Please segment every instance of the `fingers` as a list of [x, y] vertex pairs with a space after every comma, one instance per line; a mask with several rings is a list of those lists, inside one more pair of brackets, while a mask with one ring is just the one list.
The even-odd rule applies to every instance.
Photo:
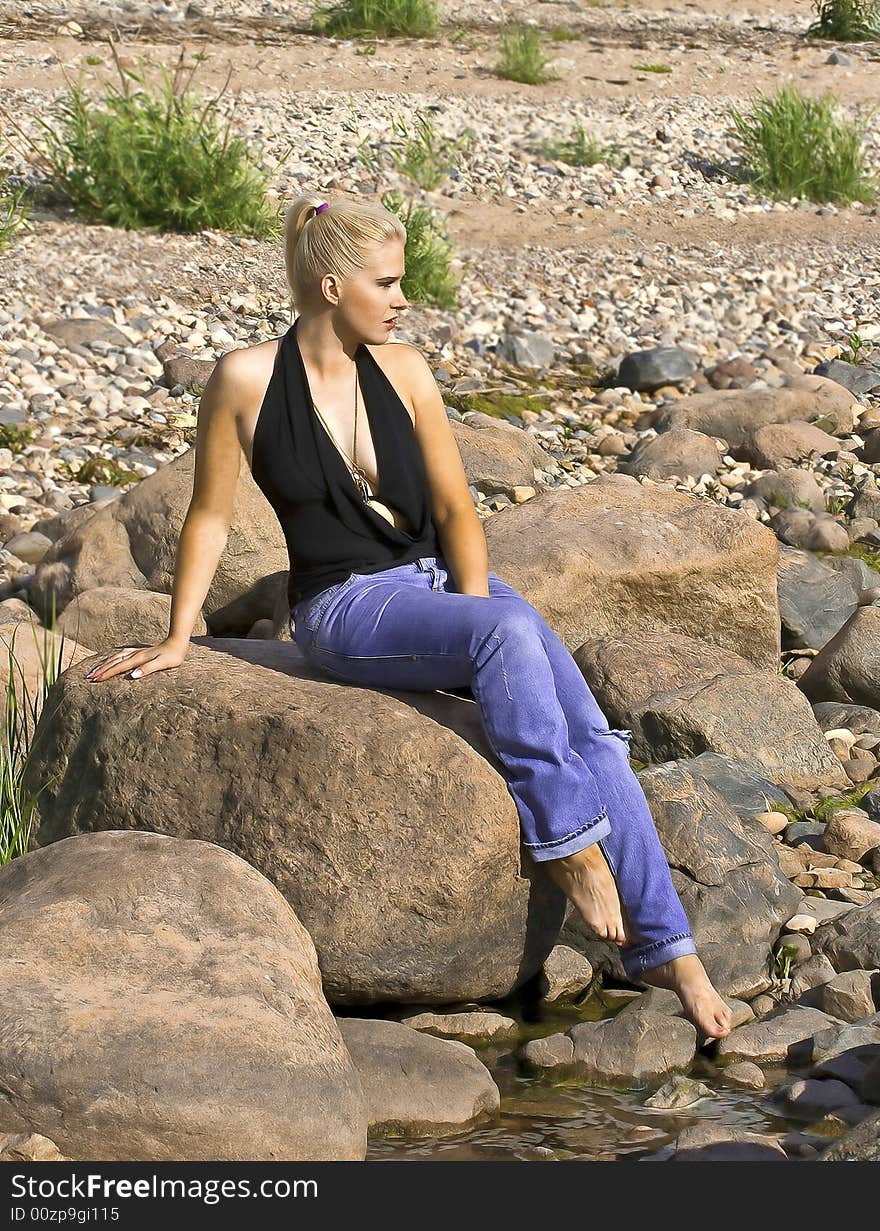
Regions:
[[87, 672], [84, 678], [90, 682], [97, 682], [104, 681], [120, 674], [138, 672], [134, 678], [138, 678], [144, 673], [143, 668], [147, 660], [142, 651], [133, 650], [129, 651], [121, 650], [112, 653], [100, 661]]

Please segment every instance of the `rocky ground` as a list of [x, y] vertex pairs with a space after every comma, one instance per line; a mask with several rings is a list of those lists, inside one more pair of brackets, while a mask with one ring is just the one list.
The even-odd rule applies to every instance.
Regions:
[[[219, 88], [233, 65], [239, 127], [260, 146], [278, 199], [312, 188], [333, 198], [407, 185], [380, 158], [393, 116], [422, 110], [444, 134], [477, 133], [476, 153], [427, 200], [446, 216], [462, 284], [456, 311], [412, 306], [398, 335], [423, 349], [443, 391], [497, 572], [511, 580], [546, 576], [527, 596], [552, 616], [614, 726], [631, 728], [637, 765], [710, 971], [737, 1011], [738, 1028], [713, 1058], [735, 1087], [762, 1089], [762, 1070], [797, 1052], [801, 1068], [768, 1090], [785, 1114], [836, 1133], [869, 1118], [877, 1101], [880, 826], [880, 703], [876, 667], [880, 589], [880, 210], [769, 202], [734, 177], [728, 110], [788, 76], [810, 93], [833, 89], [854, 112], [871, 104], [880, 45], [830, 46], [803, 42], [804, 4], [770, 3], [753, 12], [719, 0], [709, 5], [440, 5], [444, 28], [434, 41], [379, 41], [374, 56], [305, 34], [306, 4], [0, 5], [0, 104], [32, 136], [83, 55], [108, 56], [101, 40], [114, 25], [125, 38], [124, 55], [160, 65], [179, 41], [208, 54], [202, 84]], [[0, 458], [0, 616], [12, 623], [61, 594], [63, 631], [77, 636], [76, 661], [135, 635], [146, 644], [167, 632], [170, 557], [162, 526], [185, 513], [198, 389], [219, 354], [281, 333], [290, 322], [280, 245], [214, 233], [168, 236], [87, 225], [45, 203], [0, 262], [0, 423], [10, 434]], [[511, 1033], [522, 1064], [599, 1081], [666, 1081], [657, 1108], [701, 1097], [669, 1076], [701, 1056], [694, 1033], [659, 996], [640, 995], [628, 1013], [532, 1041]], [[243, 551], [221, 568], [201, 632], [270, 656], [285, 624], [263, 575], [283, 579], [283, 545], [259, 493], [243, 481], [242, 501], [264, 548], [259, 573]], [[499, 21], [518, 15], [583, 31], [582, 40], [551, 43], [560, 80], [530, 88], [493, 77]], [[611, 953], [568, 920], [565, 941], [542, 967], [546, 997], [581, 994], [597, 973], [620, 977]], [[624, 153], [624, 165], [572, 168], [541, 155], [539, 143], [580, 123]], [[450, 1120], [459, 1127], [498, 1105], [485, 1070], [472, 1067]], [[197, 646], [174, 710], [187, 716], [194, 689], [209, 713], [218, 687]], [[156, 805], [146, 781], [95, 787], [107, 810], [82, 828], [115, 828], [132, 790]], [[428, 1016], [415, 1028], [486, 1044], [499, 1023]], [[319, 950], [336, 953], [342, 974], [322, 962], [328, 999], [350, 969], [305, 902], [292, 901]], [[739, 1143], [762, 1156], [816, 1157], [822, 1140], [796, 1136]], [[74, 759], [87, 702], [79, 689], [62, 725], [74, 780], [92, 771]], [[500, 988], [470, 972], [464, 986], [442, 986], [437, 1003], [491, 999]], [[683, 798], [693, 827], [713, 827], [713, 860], [698, 859], [680, 823]], [[116, 718], [125, 739], [144, 740], [144, 716], [122, 699]], [[400, 954], [382, 952], [357, 991], [362, 1004], [390, 998], [370, 977]], [[280, 854], [237, 852], [281, 887]], [[712, 1157], [713, 1143], [698, 1134], [678, 1139], [680, 1157]], [[480, 798], [494, 799], [499, 775], [478, 757]], [[78, 833], [62, 800], [54, 814], [55, 838]], [[872, 119], [866, 143], [880, 170], [880, 120]], [[373, 1106], [356, 1114], [377, 1130], [393, 1113]], [[3, 162], [13, 176], [34, 177], [14, 149]], [[352, 1055], [371, 1050], [349, 1025], [343, 1032]], [[360, 142], [380, 161], [372, 172], [355, 157]], [[616, 595], [617, 627], [594, 593]], [[394, 1112], [414, 1128], [422, 1111], [411, 1104]], [[522, 902], [511, 889], [504, 935]], [[632, 65], [663, 62], [671, 74], [641, 72]], [[71, 1149], [100, 1148], [74, 1132]], [[508, 834], [497, 847], [514, 862]]]

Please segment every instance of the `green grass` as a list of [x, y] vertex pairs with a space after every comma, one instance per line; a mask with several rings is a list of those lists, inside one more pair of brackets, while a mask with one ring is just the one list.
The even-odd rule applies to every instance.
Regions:
[[799, 809], [788, 803], [774, 800], [767, 803], [768, 810], [777, 811], [787, 816], [791, 822], [817, 822], [825, 824], [836, 811], [847, 808], [859, 807], [864, 796], [878, 785], [876, 780], [860, 784], [849, 792], [826, 797], [816, 802], [809, 808]]
[[554, 27], [549, 32], [551, 40], [556, 42], [573, 41], [581, 40], [582, 32], [577, 30], [565, 27]]
[[410, 301], [432, 306], [447, 308], [458, 308], [458, 283], [451, 267], [452, 245], [445, 232], [441, 217], [433, 210], [404, 199], [397, 190], [382, 194], [381, 204], [400, 219], [406, 229], [407, 237], [404, 256], [406, 273], [401, 285], [405, 295]]
[[[393, 139], [384, 146], [395, 169], [421, 188], [428, 191], [438, 188], [459, 165], [462, 159], [472, 156], [476, 141], [476, 133], [471, 129], [466, 129], [455, 139], [440, 135], [428, 119], [416, 112], [413, 132], [404, 117], [395, 116], [392, 122]], [[382, 172], [381, 159], [363, 144], [358, 148], [358, 158], [368, 169], [377, 174]]]
[[81, 76], [57, 105], [59, 125], [37, 118], [45, 140], [42, 148], [10, 120], [29, 148], [26, 157], [51, 178], [52, 186], [64, 196], [82, 219], [133, 229], [151, 228], [188, 233], [208, 228], [256, 237], [279, 238], [283, 230], [279, 209], [265, 194], [266, 181], [245, 139], [231, 135], [232, 114], [222, 129], [217, 106], [230, 79], [215, 98], [204, 99], [189, 89], [199, 63], [207, 57], [197, 54], [194, 65], [184, 65], [182, 51], [172, 78], [163, 66], [162, 85], [157, 93], [148, 88], [142, 63], [138, 70], [121, 66], [113, 43], [110, 45], [121, 84], [100, 82], [104, 94], [95, 101], [84, 89]]
[[551, 71], [541, 43], [541, 33], [538, 28], [516, 23], [502, 31], [500, 42], [500, 58], [495, 67], [495, 73], [502, 78], [528, 84], [541, 84], [558, 79], [558, 75]]
[[[0, 252], [10, 247], [14, 241], [16, 233], [27, 218], [27, 207], [24, 201], [25, 189], [11, 186], [7, 177], [0, 175]], [[6, 148], [0, 145], [0, 158], [6, 153]]]
[[880, 38], [880, 5], [874, 0], [814, 0], [813, 7], [817, 18], [806, 31], [806, 36], [812, 38], [851, 42], [867, 41]]
[[622, 159], [621, 151], [615, 146], [602, 146], [593, 136], [588, 136], [583, 126], [579, 124], [574, 130], [572, 136], [555, 141], [551, 140], [545, 141], [540, 145], [540, 151], [545, 157], [577, 166], [591, 166], [601, 162], [608, 166], [619, 166]]
[[0, 447], [9, 449], [15, 454], [22, 452], [25, 446], [32, 442], [32, 428], [28, 426], [11, 425], [0, 425]]
[[760, 95], [748, 115], [732, 108], [733, 135], [743, 146], [743, 169], [758, 190], [775, 199], [799, 198], [819, 203], [871, 202], [876, 194], [876, 184], [866, 169], [863, 137], [867, 121], [858, 123], [838, 113], [838, 101], [831, 96], [815, 99], [800, 94], [795, 87], [786, 85], [773, 96]]
[[314, 33], [344, 38], [353, 37], [361, 38], [402, 36], [425, 37], [436, 34], [438, 26], [437, 12], [434, 0], [342, 0], [338, 3], [329, 5], [317, 4], [314, 9], [312, 29]]
[[[62, 633], [56, 657], [53, 653], [55, 620], [54, 595], [51, 626], [38, 630], [31, 620], [29, 626], [35, 642], [40, 666], [40, 684], [35, 697], [31, 698], [24, 672], [15, 655], [15, 646], [19, 632], [25, 625], [23, 621], [13, 627], [7, 647], [8, 673], [2, 740], [0, 744], [0, 866], [28, 852], [33, 834], [36, 807], [39, 796], [52, 780], [43, 784], [34, 795], [24, 787], [23, 777], [37, 737], [34, 731], [46, 700], [46, 696], [61, 672], [64, 649], [64, 638]], [[42, 645], [38, 639], [38, 631], [42, 632]], [[16, 688], [16, 672], [21, 682]]]
[[636, 64], [630, 66], [632, 70], [650, 73], [661, 74], [668, 74], [673, 71], [671, 67], [665, 64]]

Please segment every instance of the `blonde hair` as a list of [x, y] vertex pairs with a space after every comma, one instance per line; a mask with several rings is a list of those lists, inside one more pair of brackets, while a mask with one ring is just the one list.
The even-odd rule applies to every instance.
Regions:
[[406, 228], [397, 216], [382, 206], [365, 203], [339, 201], [317, 214], [315, 209], [323, 203], [321, 198], [311, 194], [303, 194], [295, 199], [286, 211], [284, 238], [286, 272], [293, 303], [299, 309], [314, 294], [322, 278], [329, 273], [343, 279], [365, 266], [370, 254], [370, 247], [395, 238], [406, 244]]

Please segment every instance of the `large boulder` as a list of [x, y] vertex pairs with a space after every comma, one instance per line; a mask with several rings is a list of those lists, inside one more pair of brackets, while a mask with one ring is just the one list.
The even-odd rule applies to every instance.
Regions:
[[[674, 763], [648, 768], [639, 775], [665, 854], [672, 870], [672, 878], [691, 925], [701, 959], [720, 994], [732, 997], [753, 995], [769, 986], [768, 974], [772, 947], [786, 921], [795, 913], [803, 895], [780, 871], [772, 838], [757, 824], [742, 820], [706, 782]], [[618, 978], [625, 978], [617, 947], [595, 938], [574, 909], [569, 907], [561, 940], [584, 954], [596, 968], [603, 966]]]
[[839, 631], [857, 608], [860, 591], [842, 571], [831, 567], [811, 553], [784, 544], [780, 545], [778, 583], [779, 604], [782, 627], [783, 649], [804, 648], [820, 649]]
[[[135, 588], [98, 586], [74, 597], [59, 617], [56, 629], [67, 636], [74, 636], [78, 643], [99, 651], [124, 646], [152, 645], [167, 638], [170, 629], [171, 595]], [[204, 617], [199, 612], [193, 624], [193, 635], [200, 636], [207, 632]]]
[[589, 639], [573, 655], [611, 726], [632, 729], [632, 754], [642, 761], [657, 762], [697, 756], [707, 751], [752, 763], [775, 781], [805, 788], [826, 784], [848, 785], [848, 779], [824, 737], [805, 698], [794, 683], [777, 674], [756, 669], [753, 664], [733, 652], [671, 631]]
[[[192, 497], [195, 448], [191, 448], [122, 495], [65, 525], [65, 530], [47, 551], [34, 573], [29, 594], [32, 605], [48, 620], [54, 593], [57, 613], [63, 611], [75, 596], [96, 587], [112, 586], [171, 593], [179, 537]], [[266, 574], [288, 567], [288, 556], [280, 525], [269, 503], [252, 478], [247, 465], [243, 461], [234, 501], [234, 513], [227, 540], [202, 608], [207, 614], [239, 597]]]
[[747, 444], [755, 431], [765, 425], [798, 421], [816, 424], [825, 431], [837, 435], [848, 435], [854, 429], [856, 411], [860, 409], [850, 393], [832, 380], [819, 376], [796, 376], [786, 378], [786, 384], [779, 388], [736, 390], [730, 389], [696, 394], [676, 400], [661, 411], [654, 425], [659, 433], [675, 428], [687, 428], [727, 440], [731, 454], [741, 460], [748, 460], [750, 450]]
[[543, 615], [571, 650], [595, 635], [632, 635], [634, 630], [681, 632], [739, 654], [758, 666], [776, 671], [780, 647], [776, 585], [777, 541], [772, 532], [745, 513], [708, 504], [698, 498], [620, 474], [602, 476], [576, 489], [549, 492], [491, 517], [484, 526], [494, 572], [516, 587]]
[[699, 479], [704, 473], [715, 474], [722, 463], [723, 452], [711, 437], [686, 429], [675, 429], [651, 438], [639, 440], [629, 455], [618, 463], [618, 471], [634, 476], [645, 475], [654, 480], [658, 481], [672, 477], [691, 476]]
[[80, 835], [15, 859], [0, 870], [0, 947], [3, 993], [0, 1003], [0, 1132], [37, 1132], [50, 1137], [64, 1154], [80, 1160], [281, 1160], [363, 1159], [366, 1148], [366, 1111], [359, 1077], [324, 998], [314, 945], [282, 896], [251, 866], [213, 843], [174, 839], [153, 833], [108, 832]]
[[366, 1102], [370, 1132], [387, 1134], [436, 1135], [460, 1131], [474, 1123], [497, 1115], [500, 1105], [500, 1093], [489, 1071], [471, 1047], [461, 1042], [436, 1038], [393, 1020], [337, 1017], [337, 1024], [360, 1077]]
[[812, 936], [812, 951], [824, 953], [838, 972], [857, 970], [875, 970], [880, 968], [880, 898], [876, 898], [866, 904], [824, 924]]
[[42, 846], [85, 830], [137, 829], [218, 842], [258, 868], [286, 897], [316, 944], [328, 1000], [339, 1005], [393, 1000], [435, 1003], [501, 997], [540, 969], [556, 938], [565, 900], [547, 876], [520, 873], [519, 815], [484, 737], [478, 708], [473, 701], [443, 693], [381, 692], [330, 682], [303, 661], [295, 645], [275, 641], [218, 639], [206, 646], [195, 639], [182, 666], [134, 680], [121, 676], [96, 685], [83, 679], [87, 663], [64, 674], [49, 695], [38, 752], [27, 765], [26, 782], [40, 788], [38, 841]]
[[529, 486], [535, 483], [534, 469], [544, 470], [551, 466], [554, 460], [542, 447], [536, 438], [514, 425], [477, 411], [464, 414], [460, 423], [452, 419], [450, 424], [470, 484], [475, 485], [486, 495], [509, 494], [515, 486]]
[[519, 1055], [529, 1065], [535, 1068], [577, 1073], [578, 1077], [593, 1084], [628, 1089], [647, 1085], [677, 1070], [687, 1070], [696, 1054], [697, 1032], [693, 1025], [682, 1018], [648, 1010], [641, 1010], [599, 1021], [580, 1021], [564, 1033], [533, 1040], [523, 1046]]
[[878, 606], [864, 606], [857, 609], [835, 635], [824, 646], [798, 681], [798, 685], [813, 703], [833, 701], [862, 705], [875, 709], [880, 708], [880, 611]]

